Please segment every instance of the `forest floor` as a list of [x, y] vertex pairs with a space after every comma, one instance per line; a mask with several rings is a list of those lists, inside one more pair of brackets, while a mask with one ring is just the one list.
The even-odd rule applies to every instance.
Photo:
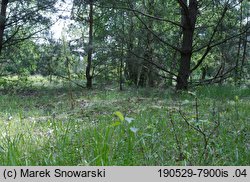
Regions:
[[140, 165], [250, 165], [250, 88], [237, 88], [230, 86], [220, 86], [201, 87], [189, 93], [176, 93], [167, 89], [135, 89], [129, 88], [119, 92], [117, 88], [95, 89], [91, 90], [76, 88], [72, 90], [73, 99], [70, 95], [70, 90], [65, 86], [53, 84], [44, 86], [34, 84], [17, 92], [0, 92], [0, 165], [7, 165]]

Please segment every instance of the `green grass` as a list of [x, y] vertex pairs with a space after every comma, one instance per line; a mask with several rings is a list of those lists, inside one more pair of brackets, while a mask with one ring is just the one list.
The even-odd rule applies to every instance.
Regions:
[[[36, 85], [25, 90], [0, 95], [0, 165], [7, 165], [128, 165], [250, 165], [250, 90], [231, 87], [200, 87], [192, 94], [186, 93], [175, 95], [171, 90], [149, 89], [130, 89], [120, 92], [115, 89], [97, 90], [74, 89], [74, 109], [70, 109], [71, 101], [68, 96], [67, 88], [62, 85], [55, 87], [47, 82], [44, 88]], [[113, 114], [118, 111], [122, 113], [125, 119], [119, 114]], [[198, 114], [195, 108], [198, 104]], [[134, 119], [129, 124], [130, 118]]]

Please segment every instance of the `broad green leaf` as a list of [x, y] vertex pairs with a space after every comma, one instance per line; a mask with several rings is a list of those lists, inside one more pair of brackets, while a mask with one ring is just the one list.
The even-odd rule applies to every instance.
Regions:
[[114, 114], [121, 120], [119, 121], [124, 121], [124, 117], [122, 113], [118, 111], [117, 110]]
[[118, 121], [116, 122], [112, 124], [111, 123], [111, 127], [115, 127], [120, 125], [122, 123]]

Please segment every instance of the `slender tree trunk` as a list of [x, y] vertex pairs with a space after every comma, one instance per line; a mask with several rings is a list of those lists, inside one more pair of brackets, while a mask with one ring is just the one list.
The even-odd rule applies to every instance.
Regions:
[[3, 45], [3, 39], [5, 27], [6, 15], [7, 6], [9, 1], [10, 0], [3, 0], [1, 1], [1, 5], [0, 20], [0, 56], [2, 51]]
[[[239, 74], [240, 79], [244, 79], [244, 68], [247, 55], [247, 45], [248, 39], [247, 41], [248, 37], [248, 33], [246, 32], [243, 42], [243, 53], [241, 61], [240, 76]], [[248, 25], [247, 23], [246, 27]]]
[[[123, 85], [124, 69], [124, 45], [125, 39], [124, 41], [124, 36], [122, 36], [121, 41], [121, 55], [120, 62], [119, 77], [119, 88], [121, 92], [123, 89]], [[124, 12], [121, 13], [122, 21], [122, 34], [125, 35], [125, 17]]]
[[207, 66], [203, 67], [201, 69], [201, 76], [200, 80], [202, 83], [205, 79], [207, 74]]
[[[234, 79], [235, 85], [238, 85], [239, 84], [239, 80], [241, 79], [239, 76], [239, 64], [241, 52], [242, 39], [242, 35], [239, 36], [239, 41], [238, 45], [237, 54], [234, 73]], [[242, 4], [241, 2], [240, 9], [240, 32], [242, 29], [242, 25], [243, 13]]]
[[198, 4], [197, 0], [190, 0], [188, 6], [187, 0], [180, 0], [180, 2], [185, 3], [181, 5], [182, 9], [182, 28], [183, 26], [182, 32], [183, 36], [182, 41], [182, 47], [181, 56], [178, 74], [177, 78], [177, 82], [176, 89], [179, 90], [187, 90], [188, 88], [188, 81], [190, 74], [191, 69], [190, 71], [192, 53], [193, 39], [195, 27], [198, 11]]
[[124, 54], [123, 47], [122, 45], [122, 58], [121, 56], [120, 61], [119, 76], [119, 86], [121, 92], [123, 89], [123, 58]]
[[[123, 89], [123, 65], [124, 59], [123, 61], [124, 57], [124, 40], [122, 37], [121, 48], [121, 55], [120, 59], [119, 72], [119, 88], [121, 92]], [[121, 14], [122, 18], [122, 30], [123, 36], [125, 32], [124, 27], [124, 13]]]
[[[243, 80], [244, 80], [244, 69], [245, 63], [247, 56], [247, 52], [250, 52], [248, 51], [247, 50], [247, 46], [249, 33], [247, 32], [246, 32], [243, 39], [243, 50], [240, 68], [239, 72], [240, 70], [240, 73], [239, 78], [241, 79], [240, 82]], [[246, 23], [245, 27], [249, 27], [249, 12], [246, 19], [247, 25]]]
[[93, 75], [91, 73], [92, 62], [93, 46], [93, 2], [94, 1], [90, 0], [89, 5], [90, 6], [89, 13], [89, 39], [88, 48], [87, 61], [86, 74], [87, 84], [86, 82], [86, 87], [90, 89], [92, 88], [92, 81]]
[[[147, 37], [146, 54], [145, 58], [151, 62], [153, 62], [154, 48], [153, 46], [154, 40], [153, 34], [151, 32], [147, 31]], [[156, 77], [154, 73], [154, 68], [148, 63], [146, 63], [146, 67], [148, 68], [146, 74], [147, 72], [146, 79], [147, 77], [145, 85], [147, 86], [154, 87], [154, 84], [156, 80]], [[155, 1], [153, 0], [149, 0], [148, 5], [148, 13], [151, 15], [153, 15], [155, 10], [154, 9], [155, 5]], [[148, 23], [148, 28], [151, 30], [153, 30], [154, 25], [154, 21], [152, 20], [151, 19]]]
[[68, 84], [69, 88], [68, 89], [69, 98], [71, 106], [71, 109], [74, 109], [74, 100], [72, 88], [72, 81], [71, 70], [70, 66], [71, 62], [70, 64], [71, 61], [69, 57], [67, 55], [66, 57], [66, 64], [67, 70]]
[[[142, 60], [136, 65], [137, 71], [135, 75], [137, 75], [137, 80], [136, 84], [138, 88], [140, 86], [143, 87], [149, 87], [147, 86], [153, 87], [155, 82], [156, 77], [154, 68], [152, 66], [149, 62], [153, 62], [154, 46], [153, 48], [154, 37], [152, 33], [146, 29], [141, 33], [145, 36], [142, 36], [141, 38], [144, 43], [145, 47], [144, 51], [143, 56], [145, 59], [146, 60]], [[153, 16], [154, 14], [155, 0], [146, 0], [148, 1], [144, 1], [144, 8], [147, 13]], [[154, 24], [154, 20], [151, 19], [144, 22], [146, 23], [148, 29], [153, 30]]]
[[[137, 75], [138, 59], [137, 61], [132, 53], [134, 50], [134, 39], [135, 41], [134, 34], [135, 34], [134, 31], [135, 28], [133, 19], [131, 17], [129, 21], [128, 36], [127, 44], [126, 46], [128, 51], [127, 52], [126, 59], [125, 73], [126, 79], [130, 81], [134, 84], [136, 85], [137, 83]], [[132, 16], [131, 14], [130, 16]]]

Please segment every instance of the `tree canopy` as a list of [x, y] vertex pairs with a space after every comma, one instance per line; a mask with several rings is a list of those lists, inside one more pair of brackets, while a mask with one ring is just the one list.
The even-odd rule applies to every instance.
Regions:
[[[82, 86], [85, 81], [88, 88], [92, 87], [93, 82], [109, 82], [116, 81], [120, 86], [120, 90], [126, 84], [141, 87], [155, 87], [163, 85], [170, 87], [174, 85], [177, 90], [185, 90], [196, 85], [228, 82], [242, 85], [249, 76], [249, 23], [249, 1], [227, 0], [223, 1], [173, 0], [168, 1], [158, 0], [115, 1], [111, 0], [100, 1], [96, 0], [86, 0], [58, 1], [54, 0], [32, 1], [17, 1], [1, 0], [0, 36], [1, 68], [2, 75], [15, 74], [21, 74], [16, 70], [26, 70], [27, 74], [41, 73], [51, 75], [66, 77], [67, 70], [63, 53], [58, 50], [63, 49], [63, 42], [66, 41], [69, 48], [70, 59], [72, 79], [76, 79]], [[63, 35], [61, 39], [55, 39], [50, 29], [60, 18], [65, 22], [63, 33], [69, 39], [63, 40]], [[70, 9], [64, 10], [64, 3], [70, 4]], [[65, 11], [70, 12], [70, 16], [64, 16]]]

